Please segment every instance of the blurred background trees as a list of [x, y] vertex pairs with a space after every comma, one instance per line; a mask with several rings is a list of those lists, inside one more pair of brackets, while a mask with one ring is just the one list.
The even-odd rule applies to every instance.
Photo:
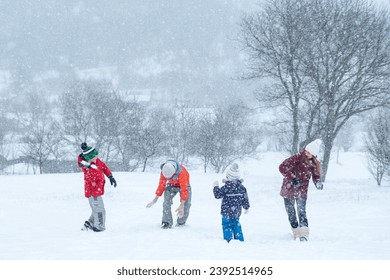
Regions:
[[[273, 150], [290, 155], [299, 151], [310, 141], [320, 137], [324, 143], [320, 156], [326, 174], [331, 155], [335, 148], [351, 149], [358, 142], [364, 142], [371, 168], [377, 179], [384, 178], [389, 171], [381, 167], [383, 162], [378, 153], [367, 148], [387, 145], [374, 128], [388, 117], [390, 91], [390, 33], [388, 12], [365, 0], [273, 0], [259, 2], [257, 8], [240, 9], [240, 2], [211, 1], [206, 8], [194, 1], [190, 7], [179, 2], [161, 7], [166, 26], [147, 31], [143, 26], [124, 21], [115, 35], [110, 28], [102, 29], [94, 44], [90, 45], [88, 29], [112, 25], [111, 16], [139, 22], [139, 18], [129, 19], [127, 11], [134, 5], [127, 1], [117, 2], [123, 9], [108, 6], [104, 17], [98, 17], [101, 6], [90, 9], [86, 6], [76, 8], [90, 15], [87, 19], [74, 14], [47, 20], [51, 13], [45, 13], [44, 3], [36, 12], [24, 13], [22, 0], [17, 7], [20, 15], [15, 14], [15, 7], [4, 2], [3, 11], [15, 15], [14, 26], [6, 25], [0, 37], [7, 45], [0, 58], [0, 172], [21, 162], [39, 173], [78, 171], [75, 159], [80, 150], [80, 143], [85, 141], [97, 148], [101, 157], [117, 171], [146, 171], [159, 166], [162, 160], [172, 157], [189, 166], [201, 166], [203, 171], [223, 172], [233, 161], [258, 156], [263, 150]], [[21, 14], [40, 23], [31, 27], [31, 32], [40, 36], [27, 36], [24, 32], [24, 21], [16, 20]], [[65, 30], [54, 40], [44, 27], [49, 23], [70, 27]], [[169, 16], [177, 13], [174, 5], [179, 5], [188, 15], [177, 19]], [[50, 44], [34, 53], [37, 38], [50, 38], [41, 42]], [[153, 21], [159, 22], [162, 11], [143, 8], [153, 14]], [[191, 33], [177, 30], [178, 23], [186, 24]], [[71, 18], [78, 22], [77, 27], [64, 24]], [[108, 42], [103, 34], [107, 29], [114, 39]], [[92, 18], [99, 19], [92, 27], [84, 22]], [[56, 9], [70, 4], [66, 1], [57, 1]], [[165, 36], [167, 30], [183, 37]], [[12, 34], [16, 34], [26, 40], [16, 40]], [[138, 17], [151, 18], [149, 14], [139, 14]], [[194, 11], [200, 12], [202, 21]], [[152, 3], [144, 2], [146, 8]], [[190, 29], [192, 23], [197, 29]], [[203, 15], [204, 8], [208, 16]]]

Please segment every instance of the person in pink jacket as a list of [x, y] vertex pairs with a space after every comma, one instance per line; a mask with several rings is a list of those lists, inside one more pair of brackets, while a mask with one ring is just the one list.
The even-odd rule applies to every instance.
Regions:
[[88, 220], [84, 224], [82, 230], [92, 230], [96, 232], [104, 231], [105, 227], [106, 213], [102, 196], [104, 195], [105, 179], [106, 175], [109, 179], [112, 186], [116, 187], [116, 181], [112, 175], [112, 173], [105, 163], [98, 158], [98, 151], [85, 143], [81, 143], [81, 148], [83, 151], [78, 157], [78, 165], [82, 170], [84, 174], [84, 194], [86, 198], [88, 198], [92, 213]]
[[298, 238], [302, 241], [307, 241], [309, 237], [309, 232], [308, 221], [306, 213], [306, 204], [309, 184], [311, 177], [317, 189], [323, 189], [323, 185], [321, 181], [321, 166], [319, 160], [316, 158], [320, 148], [321, 140], [317, 139], [307, 145], [303, 151], [288, 158], [281, 163], [279, 167], [279, 171], [284, 176], [280, 194], [284, 200], [285, 207], [292, 230], [294, 239]]

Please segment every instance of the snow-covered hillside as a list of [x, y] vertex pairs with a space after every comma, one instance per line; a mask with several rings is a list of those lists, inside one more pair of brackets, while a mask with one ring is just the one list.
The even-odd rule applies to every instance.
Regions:
[[[193, 193], [193, 199], [190, 217], [185, 227], [166, 230], [160, 229], [162, 198], [150, 210], [144, 206], [153, 198], [159, 175], [158, 173], [114, 173], [118, 183], [116, 190], [108, 184], [104, 198], [107, 213], [106, 232], [97, 233], [80, 231], [82, 224], [90, 215], [89, 203], [83, 196], [83, 173], [68, 174], [0, 176], [0, 240], [0, 260], [23, 260], [27, 259], [44, 260], [80, 260], [117, 259], [146, 260], [152, 259], [165, 260], [237, 259], [298, 260], [308, 259], [321, 260], [361, 260], [384, 260], [390, 258], [390, 205], [388, 201], [390, 191], [389, 184], [385, 182], [384, 187], [377, 187], [364, 166], [364, 155], [356, 153], [341, 153], [340, 164], [332, 163], [324, 191], [319, 191], [310, 185], [307, 209], [311, 233], [309, 242], [303, 243], [291, 239], [289, 226], [279, 191], [282, 177], [278, 174], [278, 165], [283, 159], [282, 155], [274, 153], [265, 153], [261, 160], [239, 163], [251, 204], [250, 213], [240, 217], [246, 242], [232, 242], [228, 245], [222, 238], [220, 210], [220, 201], [213, 198], [211, 185], [214, 180], [223, 178], [223, 174], [205, 174], [198, 170], [190, 170]], [[176, 196], [173, 207], [177, 207], [178, 201]]]

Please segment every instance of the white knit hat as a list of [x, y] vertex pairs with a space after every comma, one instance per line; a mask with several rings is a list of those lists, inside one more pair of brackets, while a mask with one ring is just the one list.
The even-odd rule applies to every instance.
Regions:
[[177, 170], [177, 165], [175, 161], [168, 161], [163, 165], [162, 170], [162, 174], [165, 178], [169, 179], [173, 177]]
[[240, 179], [240, 176], [239, 167], [237, 163], [233, 163], [227, 170], [226, 174], [226, 178], [229, 180]]
[[306, 145], [305, 150], [309, 152], [314, 156], [317, 157], [317, 156], [319, 152], [322, 141], [319, 139], [317, 139], [313, 141]]

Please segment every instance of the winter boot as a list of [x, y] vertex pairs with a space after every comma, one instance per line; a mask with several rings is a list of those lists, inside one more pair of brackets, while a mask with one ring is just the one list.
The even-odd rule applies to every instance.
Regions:
[[93, 230], [93, 226], [91, 225], [89, 221], [85, 221], [85, 222], [81, 230], [84, 231]]
[[175, 227], [184, 227], [185, 225], [185, 223], [177, 223], [176, 222]]
[[161, 227], [163, 229], [167, 229], [171, 228], [171, 227], [168, 222], [162, 222]]
[[304, 226], [300, 228], [300, 241], [308, 241], [309, 239], [309, 228]]
[[296, 228], [292, 228], [293, 239], [296, 240], [298, 238], [300, 238], [300, 228], [298, 227]]

